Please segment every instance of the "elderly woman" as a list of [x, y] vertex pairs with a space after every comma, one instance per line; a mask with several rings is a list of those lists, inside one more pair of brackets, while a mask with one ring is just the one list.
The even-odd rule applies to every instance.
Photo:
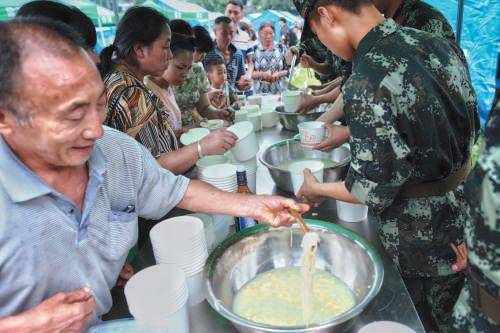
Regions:
[[208, 94], [210, 86], [203, 66], [199, 63], [203, 58], [206, 52], [212, 48], [213, 42], [208, 32], [203, 28], [198, 26], [193, 29], [185, 20], [172, 20], [170, 25], [173, 33], [194, 37], [195, 41], [194, 54], [194, 64], [191, 64], [191, 69], [185, 80], [181, 81], [178, 80], [178, 72], [176, 66], [169, 66], [163, 77], [168, 77], [178, 82], [172, 83], [177, 104], [181, 110], [182, 118], [182, 125], [186, 127], [192, 127], [197, 125], [202, 118], [232, 120], [232, 113], [226, 109], [218, 109], [211, 105]]
[[279, 94], [286, 89], [285, 78], [288, 74], [288, 66], [286, 65], [285, 58], [286, 48], [281, 44], [275, 44], [275, 29], [273, 23], [263, 23], [259, 29], [259, 35], [261, 43], [254, 54], [253, 63], [254, 61], [254, 70], [252, 77], [254, 80], [254, 93], [257, 94], [267, 93], [274, 94]]
[[[161, 166], [176, 174], [182, 174], [189, 170], [202, 156], [207, 155], [224, 153], [232, 147], [236, 141], [235, 135], [227, 131], [221, 131], [213, 132], [208, 136], [193, 144], [180, 148], [175, 133], [175, 111], [169, 109], [160, 98], [150, 91], [143, 83], [144, 77], [148, 75], [157, 76], [162, 76], [166, 68], [166, 64], [172, 56], [170, 48], [171, 33], [168, 23], [168, 19], [160, 13], [150, 8], [142, 7], [132, 7], [124, 15], [118, 25], [114, 43], [101, 52], [101, 69], [104, 80], [108, 109], [106, 124], [128, 134], [148, 148]], [[112, 59], [114, 53], [116, 57]]]

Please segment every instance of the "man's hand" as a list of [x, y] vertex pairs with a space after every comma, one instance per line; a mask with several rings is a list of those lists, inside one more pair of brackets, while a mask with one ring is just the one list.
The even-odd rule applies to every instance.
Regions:
[[463, 241], [461, 244], [457, 246], [460, 252], [464, 254], [466, 258], [463, 258], [460, 254], [456, 254], [456, 260], [455, 264], [452, 265], [452, 269], [456, 272], [461, 272], [462, 270], [465, 274], [467, 267], [468, 263], [467, 256], [467, 249], [466, 245]]
[[252, 80], [249, 76], [245, 75], [241, 76], [237, 83], [238, 88], [242, 91], [249, 91], [252, 87]]
[[235, 119], [234, 118], [235, 114], [233, 109], [230, 107], [225, 106], [227, 107], [221, 108], [219, 108], [215, 111], [211, 112], [208, 118], [211, 119], [222, 119], [231, 122]]
[[308, 204], [312, 205], [313, 207], [317, 207], [323, 202], [325, 198], [318, 195], [318, 186], [321, 184], [317, 180], [312, 174], [309, 169], [304, 169], [304, 182], [296, 196], [299, 200], [300, 199], [304, 198]]
[[126, 261], [125, 262], [119, 275], [119, 277], [117, 281], [117, 286], [124, 288], [126, 284], [129, 279], [133, 276], [134, 272], [134, 270], [132, 266]]
[[325, 124], [326, 136], [324, 140], [320, 143], [312, 147], [314, 149], [319, 150], [324, 152], [328, 152], [340, 146], [344, 143], [349, 140], [349, 131], [347, 127], [339, 125]]
[[200, 142], [202, 149], [203, 155], [212, 155], [221, 154], [226, 152], [230, 149], [233, 148], [238, 138], [235, 134], [229, 131], [225, 130], [217, 130], [212, 132], [208, 135], [203, 138]]
[[77, 333], [85, 331], [89, 323], [92, 319], [95, 306], [95, 300], [93, 296], [89, 296], [90, 288], [86, 288], [68, 292], [60, 292], [42, 302], [37, 306], [29, 310], [14, 316], [0, 319], [0, 332], [18, 332], [22, 333], [26, 332], [49, 333]]
[[304, 93], [301, 97], [299, 106], [298, 107], [296, 111], [297, 113], [304, 114], [310, 111], [316, 107], [318, 106], [317, 99], [313, 96]]
[[304, 204], [300, 204], [291, 199], [278, 196], [273, 196], [261, 195], [259, 196], [255, 196], [249, 197], [248, 204], [249, 212], [249, 216], [259, 221], [274, 227], [285, 226], [291, 226], [294, 219], [288, 209], [292, 208], [296, 210], [300, 213], [304, 213], [309, 210], [309, 206]]
[[305, 53], [301, 56], [300, 61], [300, 63], [302, 68], [313, 68], [313, 65], [316, 63], [313, 58]]
[[293, 60], [293, 55], [295, 55], [298, 57], [300, 53], [300, 48], [297, 46], [291, 46], [286, 52], [285, 56], [285, 60], [288, 66], [291, 66], [292, 58]]

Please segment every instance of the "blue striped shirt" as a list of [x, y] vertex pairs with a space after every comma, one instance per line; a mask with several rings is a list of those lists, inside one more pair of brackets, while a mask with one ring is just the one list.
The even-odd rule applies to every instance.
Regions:
[[176, 176], [161, 167], [146, 149], [132, 138], [118, 131], [105, 127], [105, 135], [97, 141], [88, 163], [89, 177], [82, 211], [67, 198], [44, 183], [15, 156], [1, 136], [0, 141], [0, 317], [15, 314], [32, 308], [56, 293], [90, 286], [96, 299], [95, 323], [112, 305], [110, 290], [115, 283], [129, 251], [136, 242], [138, 234], [138, 216], [150, 219], [159, 219], [181, 201], [190, 181], [182, 176]]

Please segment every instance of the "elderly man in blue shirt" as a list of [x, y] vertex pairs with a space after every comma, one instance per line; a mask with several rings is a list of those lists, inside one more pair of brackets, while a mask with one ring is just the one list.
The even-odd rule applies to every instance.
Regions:
[[160, 167], [147, 150], [129, 136], [102, 126], [106, 108], [102, 82], [98, 72], [77, 36], [65, 26], [39, 19], [29, 18], [0, 23], [0, 306], [0, 332], [80, 332], [112, 307], [110, 290], [115, 284], [128, 252], [137, 240], [137, 216], [153, 219], [160, 218], [175, 206], [193, 211], [251, 217], [275, 226], [291, 224], [293, 219], [288, 212], [289, 208], [305, 211], [309, 208], [284, 198], [273, 196], [251, 196], [222, 192], [204, 183], [177, 176]]

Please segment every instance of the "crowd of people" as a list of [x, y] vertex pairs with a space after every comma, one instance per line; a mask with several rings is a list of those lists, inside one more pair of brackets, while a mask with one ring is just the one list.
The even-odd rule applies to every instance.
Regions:
[[[499, 143], [498, 98], [486, 128], [486, 145], [468, 182], [462, 186], [470, 170], [470, 148], [479, 134], [477, 103], [463, 52], [455, 43], [452, 28], [441, 13], [424, 2], [413, 0], [293, 0], [305, 24], [277, 32], [273, 23], [264, 23], [255, 31], [243, 21], [244, 5], [240, 0], [229, 0], [225, 15], [215, 19], [212, 38], [208, 30], [181, 20], [170, 20], [152, 8], [138, 6], [128, 9], [118, 24], [114, 42], [95, 55], [96, 31], [90, 19], [77, 9], [56, 2], [39, 0], [21, 6], [15, 19], [0, 23], [0, 214], [0, 333], [21, 331], [38, 332], [82, 331], [112, 307], [110, 290], [118, 279], [128, 279], [134, 272], [124, 259], [141, 236], [141, 224], [164, 217], [175, 207], [212, 214], [247, 216], [275, 226], [292, 224], [291, 208], [305, 213], [310, 206], [277, 196], [251, 196], [222, 192], [202, 182], [182, 176], [203, 156], [224, 153], [236, 145], [237, 137], [227, 130], [216, 130], [197, 142], [183, 146], [178, 137], [205, 119], [232, 120], [239, 94], [278, 94], [284, 91], [292, 55], [298, 56], [303, 67], [311, 67], [322, 82], [311, 95], [303, 95], [298, 112], [307, 112], [320, 104], [331, 103], [330, 109], [318, 119], [326, 123], [328, 137], [314, 148], [328, 152], [349, 140], [352, 159], [345, 182], [319, 184], [307, 170], [298, 197], [315, 206], [325, 197], [369, 205], [378, 223], [383, 245], [399, 269], [424, 326], [430, 332], [495, 332], [499, 330], [500, 282], [498, 278], [499, 224]], [[462, 242], [461, 249], [468, 249], [470, 262], [457, 261], [449, 244]], [[462, 272], [467, 265], [467, 280]]]

